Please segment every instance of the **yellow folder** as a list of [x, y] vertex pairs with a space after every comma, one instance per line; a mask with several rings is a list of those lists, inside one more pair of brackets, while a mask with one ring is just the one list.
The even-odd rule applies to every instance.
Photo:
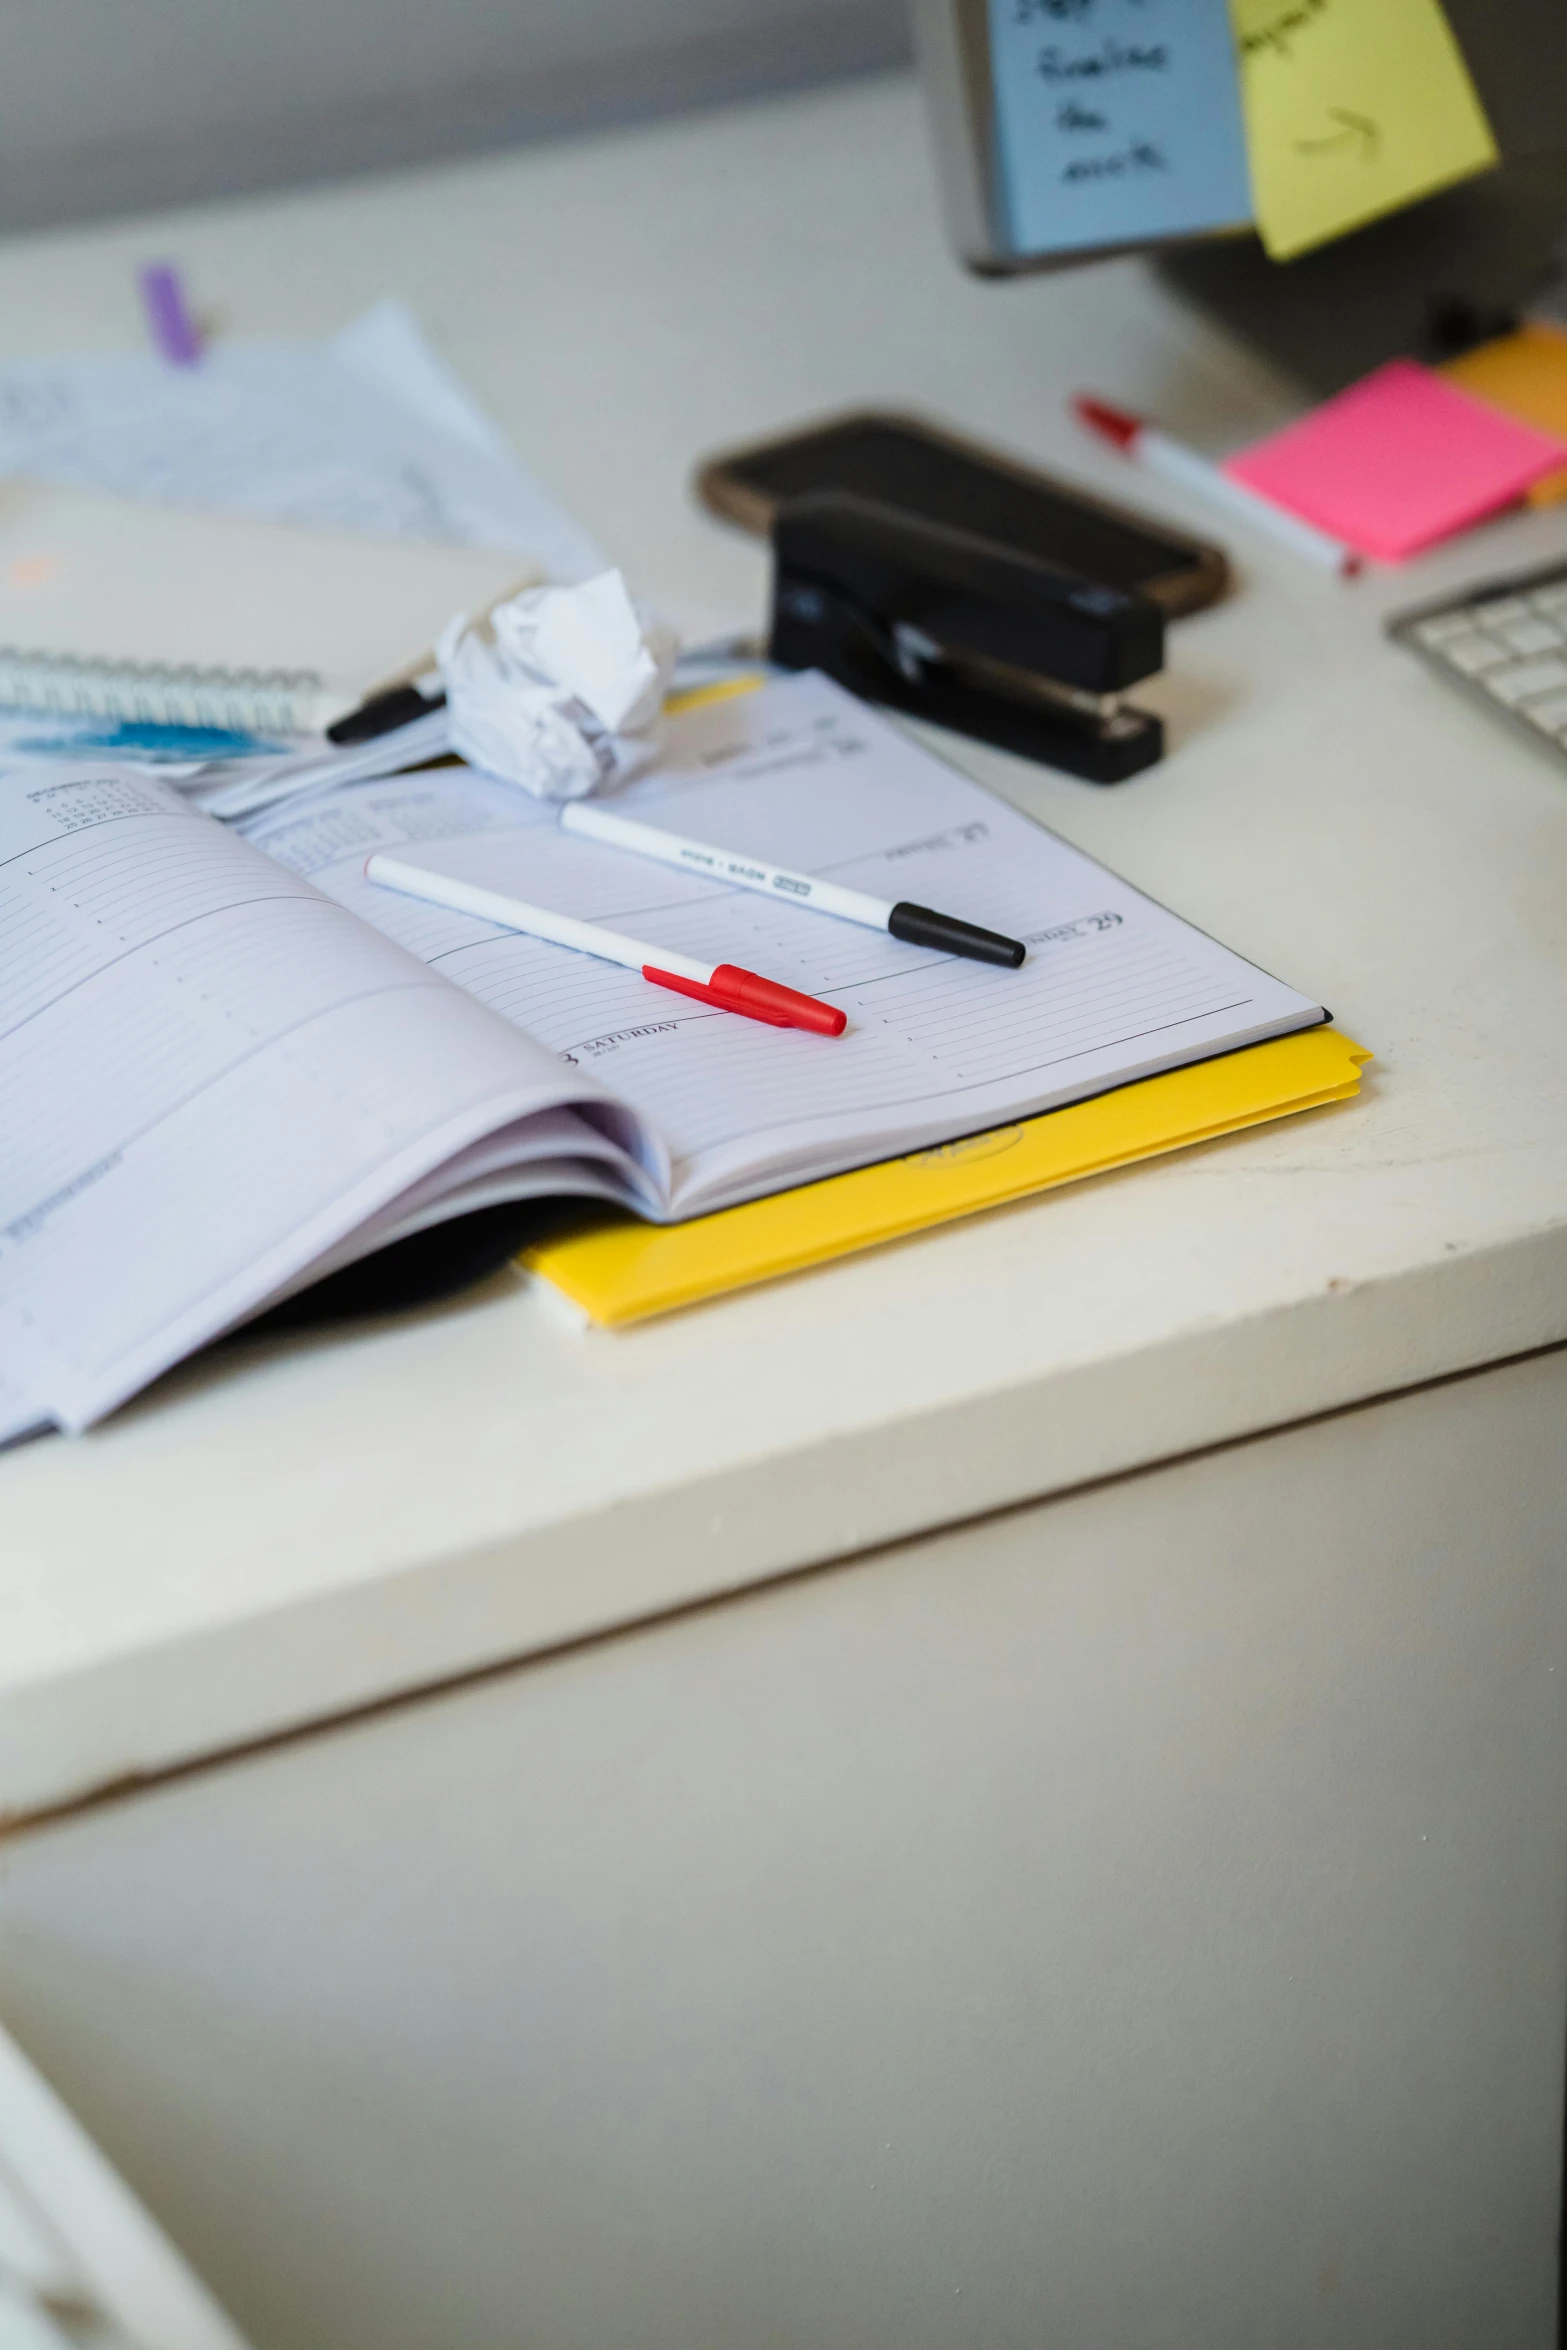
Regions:
[[673, 1226], [652, 1226], [615, 1212], [593, 1212], [590, 1224], [528, 1248], [519, 1261], [602, 1326], [629, 1323], [755, 1284], [1054, 1187], [1356, 1095], [1368, 1051], [1331, 1027], [1320, 1027], [1143, 1081], [1029, 1120], [818, 1182]]

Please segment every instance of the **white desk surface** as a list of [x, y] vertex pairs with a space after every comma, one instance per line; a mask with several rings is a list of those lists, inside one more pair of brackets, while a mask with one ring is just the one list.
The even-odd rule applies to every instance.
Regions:
[[[16, 1813], [837, 1555], [1567, 1337], [1567, 772], [1468, 708], [1379, 635], [1381, 613], [1447, 585], [1567, 551], [1567, 512], [1509, 520], [1422, 564], [1347, 589], [1226, 532], [1246, 575], [1232, 601], [1173, 632], [1171, 673], [1147, 694], [1172, 720], [1173, 754], [1151, 774], [1111, 791], [976, 751], [969, 762], [1027, 810], [1323, 1002], [1377, 1055], [1360, 1100], [628, 1333], [578, 1335], [507, 1275], [479, 1296], [390, 1325], [241, 1348], [185, 1370], [87, 1439], [39, 1441], [0, 1460], [0, 1809]], [[1217, 447], [1282, 419], [1292, 394], [1253, 357], [1180, 308], [1136, 261], [1010, 286], [980, 286], [946, 258], [914, 88], [900, 79], [386, 180], [20, 242], [0, 249], [0, 338], [15, 352], [134, 343], [133, 264], [172, 255], [234, 334], [325, 332], [386, 289], [408, 295], [466, 379], [649, 594], [759, 614], [764, 557], [696, 512], [686, 479], [702, 451], [853, 401], [914, 404], [1207, 529], [1208, 515], [1088, 445], [1062, 412], [1071, 388], [1098, 387]]]

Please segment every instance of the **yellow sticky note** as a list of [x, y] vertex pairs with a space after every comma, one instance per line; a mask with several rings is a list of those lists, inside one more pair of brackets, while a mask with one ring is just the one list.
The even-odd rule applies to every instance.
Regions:
[[[1567, 440], [1567, 333], [1542, 322], [1527, 322], [1518, 331], [1485, 344], [1443, 366], [1441, 372], [1468, 391], [1536, 427]], [[1537, 481], [1526, 494], [1530, 505], [1547, 505], [1567, 501], [1567, 467]]]
[[1497, 149], [1465, 62], [1438, 0], [1231, 0], [1257, 225], [1269, 257], [1283, 261], [1496, 163]]

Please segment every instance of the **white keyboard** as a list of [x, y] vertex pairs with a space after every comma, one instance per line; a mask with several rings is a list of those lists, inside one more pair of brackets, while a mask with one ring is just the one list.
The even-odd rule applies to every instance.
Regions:
[[1472, 588], [1460, 596], [1417, 607], [1390, 618], [1388, 632], [1472, 698], [1567, 759], [1567, 562]]

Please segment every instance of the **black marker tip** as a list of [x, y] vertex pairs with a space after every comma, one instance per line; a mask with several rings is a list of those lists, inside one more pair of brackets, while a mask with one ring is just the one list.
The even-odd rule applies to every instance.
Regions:
[[360, 744], [400, 728], [444, 706], [447, 699], [443, 691], [427, 697], [414, 685], [402, 685], [373, 696], [353, 711], [346, 714], [325, 729], [327, 740], [340, 747]]
[[1018, 968], [1025, 961], [1026, 949], [1024, 943], [950, 916], [907, 902], [895, 903], [887, 920], [888, 933], [905, 942], [1008, 968]]

